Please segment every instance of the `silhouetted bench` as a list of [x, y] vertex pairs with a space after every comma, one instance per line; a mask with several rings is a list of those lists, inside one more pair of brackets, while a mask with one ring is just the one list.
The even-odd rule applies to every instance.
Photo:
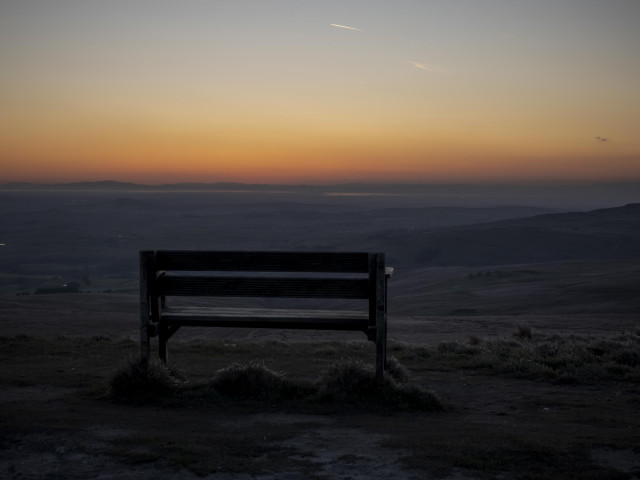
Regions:
[[[361, 331], [376, 344], [376, 376], [382, 380], [386, 358], [387, 279], [391, 276], [393, 269], [385, 267], [385, 255], [380, 253], [197, 251], [140, 251], [141, 341], [141, 361], [148, 362], [151, 337], [159, 338], [159, 356], [162, 362], [167, 363], [167, 341], [182, 326], [268, 328]], [[362, 299], [364, 304], [362, 310], [301, 309], [290, 300], [291, 307], [271, 309], [185, 305], [185, 299], [179, 297], [279, 297], [284, 299]]]

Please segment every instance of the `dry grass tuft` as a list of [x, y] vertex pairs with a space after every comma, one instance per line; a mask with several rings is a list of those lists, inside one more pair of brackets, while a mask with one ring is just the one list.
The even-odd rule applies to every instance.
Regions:
[[322, 374], [317, 383], [320, 395], [325, 398], [352, 403], [361, 399], [372, 396], [375, 391], [375, 376], [371, 369], [367, 368], [361, 361], [352, 359], [338, 361], [334, 363]]
[[387, 358], [385, 368], [385, 373], [389, 375], [393, 380], [400, 384], [405, 383], [409, 381], [409, 373], [406, 367], [399, 362], [396, 357], [392, 356]]
[[317, 398], [323, 402], [328, 402], [338, 405], [356, 405], [360, 407], [381, 407], [387, 409], [408, 410], [441, 411], [448, 407], [434, 394], [413, 385], [399, 384], [387, 377], [379, 384], [373, 371], [358, 360], [349, 359], [337, 362], [330, 366], [323, 374], [317, 382], [318, 392]]
[[151, 361], [144, 363], [138, 359], [130, 358], [128, 362], [113, 375], [109, 383], [109, 391], [112, 396], [117, 398], [136, 399], [142, 400], [147, 399], [167, 397], [176, 394], [184, 381], [183, 377], [174, 369], [166, 366], [158, 361]]
[[475, 335], [469, 335], [467, 344], [474, 346], [480, 345], [482, 342], [481, 338]]
[[212, 379], [207, 381], [192, 382], [187, 386], [174, 370], [157, 362], [151, 362], [147, 365], [131, 360], [112, 377], [109, 386], [111, 397], [118, 400], [161, 403], [175, 402], [224, 404], [254, 402], [289, 408], [315, 409], [320, 408], [342, 408], [346, 406], [378, 409], [436, 411], [445, 409], [445, 404], [432, 393], [409, 383], [409, 371], [394, 357], [388, 357], [385, 379], [382, 383], [377, 382], [373, 368], [355, 359], [335, 361], [314, 383], [301, 379], [288, 379], [282, 374], [268, 368], [262, 362], [234, 363], [216, 372]]
[[519, 324], [517, 325], [516, 326], [516, 331], [513, 335], [518, 338], [525, 339], [531, 339], [532, 337], [532, 330], [530, 326], [525, 324]]
[[259, 362], [251, 362], [246, 364], [236, 363], [218, 371], [209, 386], [222, 396], [234, 398], [267, 400], [271, 401], [287, 399], [298, 396], [304, 391], [304, 385], [295, 383], [284, 378], [283, 374], [275, 372]]

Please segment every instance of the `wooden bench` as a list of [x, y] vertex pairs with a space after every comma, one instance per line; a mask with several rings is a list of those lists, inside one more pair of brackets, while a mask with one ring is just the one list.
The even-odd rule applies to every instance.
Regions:
[[[386, 267], [384, 253], [193, 251], [162, 251], [140, 251], [141, 349], [141, 361], [149, 362], [150, 338], [158, 336], [160, 361], [166, 363], [168, 359], [167, 344], [170, 337], [183, 326], [267, 328], [361, 331], [376, 344], [376, 375], [378, 380], [382, 380], [386, 359], [387, 280], [394, 270]], [[246, 308], [190, 305], [183, 297], [245, 297], [295, 299], [361, 299], [361, 310], [329, 309], [302, 309], [291, 300], [285, 300], [286, 308]]]

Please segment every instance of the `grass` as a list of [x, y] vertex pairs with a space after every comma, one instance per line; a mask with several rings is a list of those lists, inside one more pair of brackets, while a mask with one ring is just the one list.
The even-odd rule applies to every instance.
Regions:
[[421, 354], [439, 363], [443, 363], [471, 372], [511, 376], [519, 378], [543, 379], [559, 382], [574, 382], [585, 383], [601, 381], [640, 381], [640, 334], [636, 332], [627, 332], [611, 337], [594, 337], [546, 335], [529, 335], [530, 331], [526, 328], [524, 335], [519, 327], [514, 339], [502, 338], [475, 342], [465, 345], [454, 342], [443, 342], [431, 347]]

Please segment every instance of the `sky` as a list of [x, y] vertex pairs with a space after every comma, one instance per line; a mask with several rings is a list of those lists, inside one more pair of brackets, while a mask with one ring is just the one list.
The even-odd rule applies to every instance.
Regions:
[[352, 181], [400, 183], [580, 183], [640, 180], [640, 1], [636, 0], [339, 0], [0, 0], [0, 182], [53, 182], [113, 180], [152, 184], [180, 182], [224, 182], [328, 184]]

